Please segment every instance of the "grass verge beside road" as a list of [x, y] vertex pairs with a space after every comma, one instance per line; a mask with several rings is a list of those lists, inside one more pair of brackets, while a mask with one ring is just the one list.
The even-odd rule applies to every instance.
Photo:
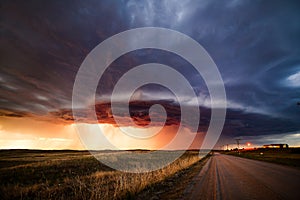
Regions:
[[234, 151], [223, 151], [222, 153], [229, 155], [232, 155], [246, 158], [269, 162], [300, 168], [300, 148], [277, 149], [258, 148], [260, 149], [246, 150], [240, 150], [240, 152]]

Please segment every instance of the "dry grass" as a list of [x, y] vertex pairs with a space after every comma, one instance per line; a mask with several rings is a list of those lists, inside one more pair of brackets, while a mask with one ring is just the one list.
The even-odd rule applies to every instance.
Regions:
[[[66, 158], [62, 160], [57, 159], [52, 161], [47, 160], [42, 161], [7, 167], [0, 170], [1, 182], [1, 199], [90, 199], [130, 199], [146, 188], [150, 188], [155, 184], [160, 182], [180, 171], [192, 165], [200, 160], [197, 152], [191, 151], [186, 153], [180, 158], [171, 164], [161, 169], [152, 172], [142, 173], [126, 173], [113, 170], [103, 165], [92, 157], [84, 156], [73, 156], [68, 159]], [[48, 158], [46, 154], [45, 158]]]
[[222, 152], [230, 155], [238, 156], [242, 157], [252, 159], [280, 164], [300, 168], [300, 148], [279, 149], [270, 149], [258, 148], [260, 149], [248, 150], [243, 150], [238, 153], [234, 151], [226, 152]]

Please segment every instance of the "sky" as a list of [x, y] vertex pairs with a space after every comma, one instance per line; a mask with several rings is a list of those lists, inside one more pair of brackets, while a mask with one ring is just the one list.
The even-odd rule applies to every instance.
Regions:
[[[106, 39], [120, 32], [135, 28], [146, 27], [159, 27], [172, 29], [187, 35], [202, 45], [217, 65], [224, 83], [227, 99], [227, 112], [224, 127], [219, 141], [216, 146], [235, 143], [235, 138], [242, 138], [241, 143], [250, 142], [257, 146], [272, 143], [287, 143], [291, 146], [300, 146], [300, 106], [296, 104], [300, 99], [300, 4], [296, 1], [260, 1], [256, 0], [200, 1], [185, 0], [177, 1], [111, 1], [107, 0], [99, 1], [36, 1], [1, 1], [0, 73], [0, 148], [69, 149], [82, 149], [87, 148], [82, 143], [72, 115], [72, 96], [73, 86], [78, 69], [89, 52]], [[110, 112], [109, 98], [115, 85], [124, 73], [138, 65], [152, 62], [161, 63], [172, 67], [184, 75], [191, 85], [200, 103], [195, 105], [195, 100], [187, 95], [184, 106], [193, 109], [200, 109], [201, 116], [198, 130], [189, 130], [189, 124], [184, 124], [187, 139], [190, 135], [196, 136], [191, 148], [199, 147], [207, 130], [211, 115], [211, 109], [209, 92], [202, 78], [188, 62], [179, 56], [162, 50], [144, 49], [127, 53], [114, 61], [99, 82], [95, 101], [91, 100], [91, 106], [95, 106], [98, 122], [91, 121], [86, 110], [80, 111], [83, 117], [80, 125], [92, 132], [97, 132], [94, 128], [98, 123], [107, 138], [119, 148], [144, 148], [157, 149], [173, 138], [180, 121], [180, 110], [172, 92], [167, 88], [154, 84], [141, 87], [132, 95], [131, 114], [136, 124], [143, 126], [149, 124], [148, 109], [154, 102], [162, 104], [168, 113], [165, 127], [158, 135], [146, 142], [124, 136], [117, 128], [116, 123]], [[94, 148], [107, 149], [106, 143], [100, 141]], [[183, 149], [182, 143], [175, 143], [171, 149]], [[129, 127], [125, 121], [122, 126]], [[161, 122], [159, 115], [156, 122]], [[123, 100], [120, 94], [119, 101]]]

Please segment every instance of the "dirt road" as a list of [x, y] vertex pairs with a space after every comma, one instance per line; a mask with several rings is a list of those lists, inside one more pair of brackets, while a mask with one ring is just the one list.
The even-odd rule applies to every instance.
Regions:
[[258, 161], [220, 154], [215, 154], [205, 165], [198, 176], [193, 181], [193, 183], [187, 194], [187, 199], [235, 199], [284, 199], [300, 199], [300, 170], [288, 167], [265, 162]]

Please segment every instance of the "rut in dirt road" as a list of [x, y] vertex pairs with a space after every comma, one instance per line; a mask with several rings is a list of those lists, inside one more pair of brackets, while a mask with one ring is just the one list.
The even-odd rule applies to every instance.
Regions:
[[186, 200], [187, 199], [205, 199], [209, 200], [214, 199], [272, 199], [293, 199], [297, 200], [300, 199], [300, 170], [293, 168], [270, 163], [253, 160], [220, 154], [215, 154], [206, 164], [198, 175], [194, 180], [194, 184], [188, 193]]

